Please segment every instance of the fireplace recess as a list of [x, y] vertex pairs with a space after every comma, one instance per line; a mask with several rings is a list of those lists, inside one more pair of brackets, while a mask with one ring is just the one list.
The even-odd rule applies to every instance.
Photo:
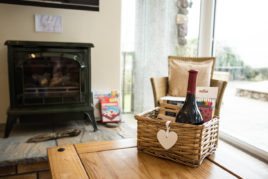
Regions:
[[10, 101], [10, 106], [7, 112], [7, 122], [5, 132], [5, 137], [8, 137], [13, 126], [17, 119], [23, 116], [36, 115], [64, 114], [72, 112], [73, 113], [83, 113], [86, 118], [89, 119], [92, 124], [95, 132], [97, 127], [93, 111], [91, 87], [91, 49], [95, 46], [90, 43], [76, 43], [54, 42], [17, 41], [6, 41], [5, 45], [8, 45], [8, 61], [9, 79]]

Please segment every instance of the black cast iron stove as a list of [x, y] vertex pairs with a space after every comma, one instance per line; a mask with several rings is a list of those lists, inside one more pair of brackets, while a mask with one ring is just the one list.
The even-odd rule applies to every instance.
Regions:
[[10, 100], [10, 107], [7, 112], [7, 122], [5, 132], [5, 137], [8, 137], [13, 125], [16, 121], [16, 119], [26, 115], [47, 115], [51, 114], [77, 112], [82, 113], [89, 119], [93, 126], [96, 132], [97, 127], [93, 111], [91, 87], [91, 49], [95, 46], [90, 43], [71, 43], [49, 42], [19, 41], [6, 41], [5, 45], [8, 45], [8, 60], [9, 78]]

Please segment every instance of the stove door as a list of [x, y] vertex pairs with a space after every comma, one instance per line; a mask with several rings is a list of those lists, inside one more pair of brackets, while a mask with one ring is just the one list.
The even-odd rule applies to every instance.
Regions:
[[87, 83], [88, 75], [87, 58], [85, 58], [87, 53], [83, 50], [61, 49], [56, 49], [20, 49], [14, 54], [15, 84], [15, 88], [16, 100], [18, 105], [29, 105], [33, 106], [37, 105], [66, 104], [80, 104], [85, 103], [88, 95], [88, 81]]

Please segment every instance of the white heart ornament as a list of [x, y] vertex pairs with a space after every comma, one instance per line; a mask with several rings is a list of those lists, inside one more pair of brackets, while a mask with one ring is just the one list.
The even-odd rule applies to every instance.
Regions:
[[167, 150], [171, 148], [173, 146], [174, 146], [178, 138], [177, 134], [175, 132], [171, 132], [163, 130], [159, 130], [157, 134], [157, 138], [159, 142], [162, 146], [164, 148]]

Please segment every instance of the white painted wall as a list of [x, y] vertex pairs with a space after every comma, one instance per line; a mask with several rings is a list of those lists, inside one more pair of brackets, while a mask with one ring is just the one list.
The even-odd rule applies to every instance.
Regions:
[[[75, 42], [89, 42], [94, 44], [96, 46], [92, 50], [92, 89], [95, 90], [120, 89], [120, 36], [121, 14], [121, 0], [100, 0], [100, 12], [61, 9], [14, 5], [0, 4], [0, 123], [4, 123], [6, 120], [6, 112], [9, 105], [8, 73], [7, 64], [7, 49], [4, 43], [7, 40], [21, 40], [44, 41]], [[34, 14], [39, 14], [58, 15], [62, 16], [63, 24], [63, 33], [37, 33], [34, 29]]]

